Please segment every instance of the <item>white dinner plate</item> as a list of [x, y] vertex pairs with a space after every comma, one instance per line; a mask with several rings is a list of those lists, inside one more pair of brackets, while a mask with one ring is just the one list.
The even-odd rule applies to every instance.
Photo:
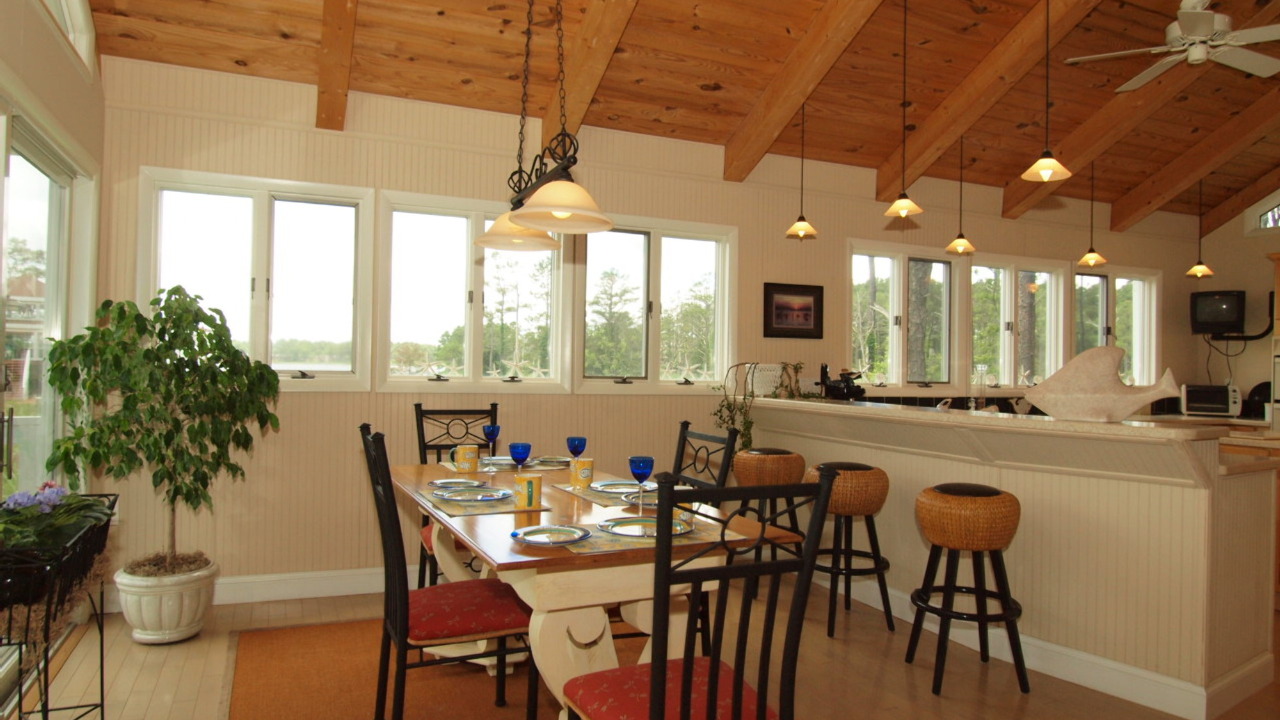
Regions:
[[588, 529], [572, 525], [540, 525], [516, 530], [511, 533], [513, 539], [519, 542], [534, 545], [563, 545], [578, 542], [592, 535]]
[[483, 481], [460, 478], [447, 478], [433, 481], [427, 484], [433, 487], [448, 489], [469, 488], [481, 487], [487, 484]]
[[[649, 516], [627, 516], [601, 521], [596, 525], [600, 530], [615, 535], [633, 537], [651, 537], [656, 536], [658, 527], [656, 518]], [[683, 535], [692, 532], [694, 526], [687, 521], [673, 519], [673, 535]]]
[[[657, 492], [645, 492], [643, 499], [643, 507], [656, 507], [658, 503]], [[640, 505], [640, 492], [631, 492], [622, 495], [620, 499], [633, 505]]]
[[466, 488], [437, 490], [432, 494], [438, 498], [458, 502], [485, 502], [501, 500], [511, 497], [513, 494], [511, 490], [503, 488], [486, 488]]
[[[614, 480], [601, 480], [593, 482], [589, 485], [589, 489], [599, 492], [614, 494], [619, 494], [635, 492], [642, 486], [633, 480], [626, 480], [616, 479]], [[647, 481], [643, 484], [643, 488], [646, 493], [657, 490], [657, 484], [651, 481]]]

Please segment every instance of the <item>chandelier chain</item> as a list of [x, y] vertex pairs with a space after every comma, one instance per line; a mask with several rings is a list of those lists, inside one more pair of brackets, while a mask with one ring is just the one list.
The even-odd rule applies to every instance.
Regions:
[[527, 115], [530, 68], [531, 46], [534, 0], [529, 0], [527, 7], [524, 50], [522, 70], [521, 89], [521, 109], [519, 119], [517, 161], [517, 168], [523, 168], [523, 161]]
[[907, 132], [907, 110], [908, 106], [907, 87], [907, 17], [908, 13], [907, 0], [903, 0], [902, 63], [902, 99], [901, 104], [902, 132], [903, 136], [901, 150], [902, 168], [901, 191], [904, 195], [906, 188], [907, 158], [906, 148]]
[[804, 185], [805, 177], [804, 173], [805, 147], [805, 130], [806, 126], [805, 109], [805, 104], [802, 104], [801, 113], [801, 151], [800, 174], [800, 215], [804, 216], [804, 210], [803, 206], [804, 200]]
[[1050, 146], [1050, 109], [1051, 105], [1050, 94], [1050, 0], [1044, 0], [1046, 17], [1045, 28], [1045, 116], [1044, 124], [1045, 126], [1045, 149], [1048, 150]]
[[959, 234], [963, 235], [963, 188], [964, 178], [963, 180], [965, 162], [964, 151], [964, 135], [962, 134], [959, 140], [959, 152], [960, 156], [959, 171], [959, 200], [958, 207], [959, 217], [958, 226]]
[[559, 117], [561, 132], [566, 132], [567, 124], [565, 78], [564, 34], [563, 25], [563, 5], [562, 0], [556, 0], [555, 10], [556, 16], [557, 51], [558, 73], [557, 79], [559, 87], [558, 91], [559, 107]]

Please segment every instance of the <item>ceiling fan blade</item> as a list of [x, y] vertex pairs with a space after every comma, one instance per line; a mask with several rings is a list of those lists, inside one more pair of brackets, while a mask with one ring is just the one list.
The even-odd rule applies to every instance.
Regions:
[[1211, 50], [1208, 58], [1217, 62], [1258, 77], [1270, 77], [1280, 71], [1280, 60], [1248, 49], [1230, 46], [1225, 46]]
[[1215, 29], [1214, 13], [1210, 11], [1189, 11], [1183, 10], [1178, 12], [1178, 24], [1181, 35], [1188, 37], [1206, 38], [1212, 35]]
[[1143, 86], [1168, 70], [1180, 63], [1185, 56], [1185, 53], [1177, 53], [1163, 58], [1127, 82], [1116, 89], [1116, 93], [1131, 91]]
[[1231, 32], [1225, 39], [1225, 44], [1240, 45], [1280, 40], [1280, 25], [1270, 25], [1254, 28], [1247, 28]]
[[1063, 62], [1072, 65], [1087, 62], [1139, 55], [1148, 54], [1158, 54], [1181, 49], [1164, 46], [1155, 47], [1128, 50], [1071, 58], [1068, 59]]

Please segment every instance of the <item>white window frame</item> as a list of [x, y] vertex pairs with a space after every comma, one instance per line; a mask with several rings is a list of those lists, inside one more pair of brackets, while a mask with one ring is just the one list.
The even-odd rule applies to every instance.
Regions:
[[[891, 327], [889, 373], [884, 386], [875, 385], [880, 394], [887, 394], [879, 388], [894, 388], [894, 394], [906, 396], [928, 396], [954, 394], [968, 389], [968, 366], [971, 362], [970, 337], [969, 287], [970, 263], [968, 258], [949, 254], [939, 248], [855, 239], [850, 239], [847, 244], [845, 285], [852, 290], [852, 258], [854, 254], [888, 257], [892, 260], [890, 313], [895, 320]], [[946, 262], [950, 264], [949, 285], [950, 334], [948, 344], [948, 381], [925, 384], [906, 381], [908, 341], [907, 302], [908, 293], [906, 268], [910, 259]], [[847, 326], [851, 305], [841, 310]], [[846, 349], [852, 348], [852, 337], [846, 337]], [[845, 292], [850, 304], [853, 296]]]
[[[250, 196], [254, 199], [254, 251], [257, 268], [270, 255], [270, 200], [275, 199], [342, 203], [356, 207], [356, 231], [352, 355], [353, 369], [348, 372], [314, 372], [312, 378], [297, 377], [292, 371], [280, 371], [281, 390], [286, 392], [307, 391], [366, 391], [370, 389], [373, 303], [372, 295], [375, 212], [373, 190], [365, 188], [319, 184], [153, 167], [141, 167], [139, 177], [139, 236], [136, 297], [140, 306], [150, 301], [158, 288], [159, 192], [166, 190]], [[252, 304], [251, 356], [264, 360], [269, 342], [269, 305], [264, 292], [256, 292]]]
[[[1137, 268], [1107, 264], [1103, 266], [1080, 270], [1072, 274], [1085, 274], [1105, 277], [1107, 316], [1104, 321], [1107, 331], [1106, 344], [1115, 345], [1115, 336], [1117, 301], [1116, 278], [1140, 280], [1146, 284], [1146, 301], [1151, 309], [1144, 328], [1135, 328], [1135, 351], [1133, 360], [1136, 378], [1141, 376], [1137, 369], [1141, 362], [1148, 382], [1135, 384], [1150, 385], [1159, 381], [1162, 352], [1160, 334], [1157, 330], [1161, 317], [1162, 271], [1145, 268]], [[1075, 338], [1074, 312], [1068, 312], [1072, 325], [1068, 337]], [[1073, 276], [1070, 308], [1075, 308], [1075, 285]]]
[[647, 378], [630, 378], [628, 383], [620, 383], [613, 378], [585, 378], [584, 373], [584, 355], [586, 312], [585, 242], [575, 242], [572, 263], [578, 270], [574, 279], [572, 365], [575, 392], [583, 394], [673, 394], [705, 394], [709, 388], [719, 385], [724, 379], [700, 380], [682, 386], [678, 380], [660, 380], [661, 346], [661, 295], [662, 239], [667, 236], [711, 241], [718, 243], [717, 270], [716, 334], [719, 339], [716, 351], [719, 373], [727, 370], [736, 351], [734, 329], [737, 312], [737, 291], [736, 272], [737, 228], [728, 226], [610, 214], [616, 230], [649, 234], [647, 294], [652, 303], [646, 326]]
[[[564, 259], [572, 253], [572, 238], [565, 238], [553, 262], [553, 293], [556, 316], [551, 325], [556, 356], [552, 358], [552, 378], [522, 378], [520, 382], [512, 382], [502, 378], [487, 378], [480, 375], [483, 349], [484, 275], [484, 251], [473, 243], [485, 231], [485, 222], [492, 220], [509, 208], [500, 203], [471, 200], [398, 191], [382, 191], [379, 195], [379, 245], [381, 249], [377, 277], [378, 330], [376, 340], [377, 356], [377, 387], [379, 392], [428, 393], [469, 393], [566, 394], [570, 388], [566, 359], [572, 351], [570, 336], [572, 325], [570, 293], [566, 289], [573, 287], [573, 267]], [[465, 322], [467, 375], [439, 382], [423, 377], [390, 376], [391, 265], [394, 261], [391, 250], [392, 218], [396, 211], [424, 213], [467, 218], [470, 230], [467, 290], [470, 298]]]
[[[1049, 296], [1047, 315], [1056, 318], [1059, 331], [1047, 339], [1046, 377], [1061, 368], [1064, 361], [1065, 349], [1073, 335], [1073, 327], [1071, 313], [1073, 295], [1068, 295], [1067, 282], [1075, 282], [1070, 262], [1027, 257], [983, 253], [980, 257], [970, 258], [971, 265], [1003, 268], [1006, 272], [1006, 290], [1003, 294], [1004, 311], [1004, 321], [1013, 323], [1012, 330], [1003, 330], [1014, 334], [1003, 350], [1002, 365], [1008, 368], [1011, 375], [1007, 381], [1003, 377], [1000, 383], [1003, 389], [1012, 394], [1017, 394], [1026, 389], [1017, 376], [1017, 334], [1021, 330], [1017, 327], [1016, 312], [1016, 286], [1020, 272], [1046, 273], [1052, 277], [1056, 286]], [[971, 312], [971, 303], [965, 303], [966, 313]], [[972, 362], [972, 351], [970, 347], [968, 362]]]

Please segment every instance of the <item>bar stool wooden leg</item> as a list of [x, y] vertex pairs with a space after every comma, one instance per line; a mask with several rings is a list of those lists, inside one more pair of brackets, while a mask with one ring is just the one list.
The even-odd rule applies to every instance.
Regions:
[[980, 618], [977, 622], [979, 634], [980, 658], [982, 662], [989, 662], [988, 623], [982, 619], [986, 614], [986, 599], [985, 566], [983, 560], [983, 552], [974, 550], [972, 557], [977, 614]]
[[913, 662], [921, 632], [923, 628], [925, 612], [922, 605], [928, 604], [934, 584], [942, 550], [941, 546], [931, 545], [923, 580], [919, 589], [913, 593], [913, 602], [919, 597], [908, 647], [905, 660], [908, 664]]
[[[834, 637], [835, 619], [835, 614], [839, 589], [839, 576], [833, 572], [829, 586], [827, 629], [827, 637]], [[833, 542], [831, 558], [831, 567], [837, 570], [841, 565], [843, 531], [842, 530], [843, 516], [835, 516], [833, 531]]]
[[852, 607], [851, 599], [853, 560], [853, 531], [854, 517], [842, 517], [843, 522], [844, 544], [845, 551], [843, 559], [844, 581], [844, 611], [850, 611]]
[[[1016, 619], [1011, 617], [1005, 623], [1021, 692], [1030, 693], [1029, 680], [1022, 652]], [[1015, 604], [1010, 591], [1005, 567], [1001, 551], [991, 551], [991, 556], [994, 578], [997, 583], [1002, 612], [1010, 613]]]
[[950, 614], [954, 609], [955, 590], [957, 583], [958, 569], [960, 557], [960, 550], [948, 550], [942, 607], [944, 612], [940, 617], [940, 624], [936, 654], [934, 678], [932, 689], [933, 694], [940, 695], [947, 653], [949, 634], [951, 619]]
[[[876, 573], [882, 602], [882, 606], [886, 619], [887, 626], [890, 631], [895, 631], [895, 628], [885, 574], [882, 570]], [[873, 563], [877, 567], [882, 566], [883, 560], [881, 555], [873, 516], [868, 515], [865, 519], [867, 527]]]

